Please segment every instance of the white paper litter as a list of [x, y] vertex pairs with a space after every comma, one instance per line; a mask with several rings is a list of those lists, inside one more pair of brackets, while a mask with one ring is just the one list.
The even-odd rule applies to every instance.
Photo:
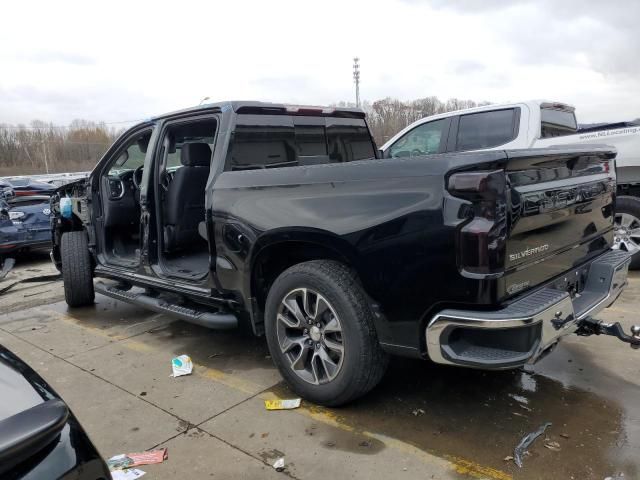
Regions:
[[285, 466], [284, 456], [280, 458], [278, 458], [273, 465], [273, 467], [276, 471], [280, 472], [284, 470]]
[[133, 480], [142, 477], [147, 472], [138, 469], [132, 468], [134, 469], [122, 470], [116, 470], [111, 472], [111, 476], [112, 480]]
[[181, 355], [172, 359], [172, 369], [173, 371], [172, 376], [175, 377], [192, 374], [193, 365], [191, 359], [188, 355]]

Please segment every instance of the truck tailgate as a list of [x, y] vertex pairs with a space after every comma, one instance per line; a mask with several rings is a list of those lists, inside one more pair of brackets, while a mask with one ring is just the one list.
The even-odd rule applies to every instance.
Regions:
[[[505, 272], [503, 288], [506, 294], [513, 294], [551, 278], [580, 264], [610, 248], [613, 236], [615, 185], [614, 153], [604, 150], [591, 150], [587, 149], [553, 152], [552, 148], [547, 154], [540, 150], [509, 152], [509, 159], [506, 169], [509, 216], [508, 237], [506, 241], [504, 266]], [[568, 279], [566, 289], [580, 289], [580, 278]]]

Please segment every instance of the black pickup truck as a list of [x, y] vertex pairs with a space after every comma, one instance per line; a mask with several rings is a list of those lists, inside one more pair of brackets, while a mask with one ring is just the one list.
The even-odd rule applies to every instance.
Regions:
[[511, 151], [447, 152], [433, 155], [380, 158], [360, 109], [291, 106], [254, 102], [227, 102], [206, 105], [157, 117], [131, 128], [115, 142], [87, 179], [60, 188], [52, 198], [53, 261], [63, 272], [66, 302], [72, 307], [91, 304], [99, 293], [215, 329], [250, 328], [255, 335], [265, 335], [274, 360], [285, 379], [300, 396], [324, 405], [340, 405], [366, 393], [382, 379], [389, 353], [430, 359], [436, 363], [492, 369], [514, 368], [538, 360], [565, 334], [613, 334], [635, 347], [640, 344], [640, 328], [626, 335], [618, 324], [603, 324], [592, 317], [616, 299], [625, 285], [630, 257], [625, 251], [612, 250], [615, 197], [615, 152], [605, 147], [555, 148]]

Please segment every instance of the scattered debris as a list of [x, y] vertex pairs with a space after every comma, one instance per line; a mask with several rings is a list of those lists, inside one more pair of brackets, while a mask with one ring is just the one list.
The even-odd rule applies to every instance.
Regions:
[[560, 451], [561, 449], [560, 445], [558, 442], [550, 441], [545, 441], [544, 445], [545, 447], [546, 448], [553, 451]]
[[107, 465], [112, 472], [117, 470], [128, 469], [138, 466], [161, 463], [168, 458], [167, 448], [163, 448], [161, 449], [138, 453], [121, 454], [114, 456], [107, 460]]
[[5, 293], [15, 286], [22, 283], [52, 282], [55, 281], [62, 280], [62, 274], [54, 274], [50, 275], [43, 275], [22, 279], [0, 288], [0, 295]]
[[276, 471], [280, 472], [284, 471], [285, 467], [285, 464], [284, 457], [280, 457], [282, 458], [279, 458], [274, 462], [273, 467]]
[[111, 476], [112, 480], [133, 480], [142, 477], [147, 472], [138, 469], [132, 468], [134, 469], [112, 471]]
[[2, 259], [0, 259], [0, 279], [3, 279], [15, 265], [15, 259], [11, 258], [6, 258], [2, 263]]
[[336, 445], [335, 442], [331, 441], [327, 441], [325, 445], [328, 447], [334, 447]]
[[261, 438], [265, 438], [269, 436], [269, 432], [265, 432], [261, 434]]
[[569, 439], [570, 437], [570, 435], [565, 433], [561, 433], [559, 434], [562, 438]]
[[360, 442], [359, 445], [360, 447], [369, 448], [371, 447], [371, 442], [365, 440], [365, 441]]
[[301, 398], [295, 399], [288, 399], [266, 400], [264, 401], [266, 410], [282, 410], [295, 409], [300, 407], [301, 403]]
[[413, 410], [412, 414], [415, 416], [423, 415], [427, 412], [421, 408], [417, 408], [419, 409]]
[[219, 353], [215, 353], [210, 355], [209, 354], [208, 358], [214, 358], [222, 355]]
[[139, 393], [139, 396], [146, 396], [147, 394], [147, 392], [145, 391], [143, 391]]
[[603, 480], [624, 480], [625, 478], [625, 477], [624, 473], [620, 472], [612, 476], [607, 477]]
[[193, 365], [191, 359], [188, 355], [181, 355], [172, 359], [172, 369], [173, 371], [172, 376], [175, 377], [192, 374]]
[[537, 438], [543, 434], [548, 427], [553, 423], [547, 422], [539, 428], [539, 429], [524, 436], [518, 445], [514, 448], [514, 463], [520, 468], [522, 468], [522, 458], [525, 453], [527, 449]]
[[514, 460], [514, 457], [509, 455], [510, 456], [506, 456], [503, 460], [503, 461], [508, 462]]

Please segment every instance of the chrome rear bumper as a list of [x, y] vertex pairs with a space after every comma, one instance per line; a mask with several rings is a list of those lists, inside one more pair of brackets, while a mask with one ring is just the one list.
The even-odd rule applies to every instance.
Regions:
[[581, 293], [572, 297], [565, 291], [556, 289], [550, 284], [520, 298], [501, 309], [493, 311], [472, 311], [448, 309], [439, 312], [430, 320], [426, 329], [426, 342], [428, 355], [436, 363], [491, 369], [513, 368], [529, 363], [533, 363], [558, 342], [561, 337], [577, 330], [581, 320], [595, 315], [615, 301], [627, 283], [627, 273], [631, 257], [626, 251], [612, 250], [591, 262]]

